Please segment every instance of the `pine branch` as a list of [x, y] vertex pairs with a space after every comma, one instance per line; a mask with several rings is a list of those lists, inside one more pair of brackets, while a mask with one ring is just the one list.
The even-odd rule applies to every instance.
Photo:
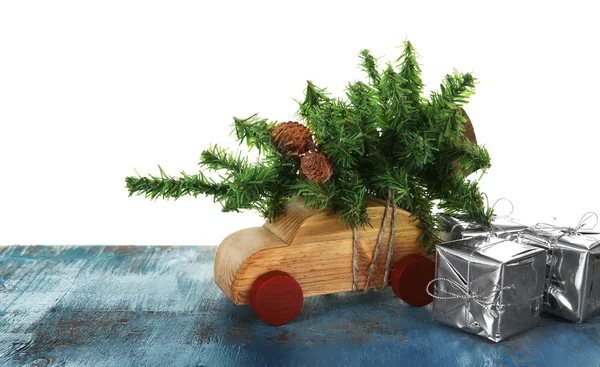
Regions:
[[466, 103], [470, 95], [474, 94], [474, 89], [476, 80], [470, 73], [462, 74], [456, 71], [452, 74], [448, 74], [440, 86], [440, 93], [432, 92], [428, 108], [430, 119], [440, 135], [438, 139], [440, 142], [448, 140], [458, 143], [464, 134], [464, 126], [466, 122], [466, 118], [462, 114], [460, 107]]
[[322, 89], [315, 86], [312, 81], [308, 81], [307, 87], [305, 91], [305, 98], [303, 102], [299, 103], [299, 109], [298, 114], [302, 117], [306, 119], [310, 127], [310, 121], [309, 119], [314, 110], [319, 110], [323, 103], [330, 101], [330, 99], [326, 93], [326, 89]]
[[367, 210], [367, 191], [365, 185], [358, 180], [358, 178], [354, 181], [351, 177], [350, 180], [342, 184], [342, 188], [339, 205], [340, 209], [340, 216], [343, 222], [350, 227], [359, 227], [363, 228], [366, 225], [370, 224], [370, 222]]
[[203, 166], [213, 171], [223, 170], [240, 171], [244, 169], [248, 166], [248, 162], [247, 157], [242, 157], [239, 153], [236, 157], [225, 149], [218, 147], [220, 146], [215, 145], [202, 152], [199, 165]]
[[265, 203], [265, 198], [272, 196], [272, 188], [277, 185], [278, 181], [277, 169], [273, 167], [256, 164], [247, 166], [238, 171], [229, 172], [228, 176], [224, 178], [222, 183], [227, 186], [227, 191], [220, 197], [215, 198], [221, 202], [224, 212], [233, 211], [237, 212], [241, 209], [256, 209], [265, 217], [271, 219], [268, 214], [276, 212]]
[[295, 185], [297, 195], [303, 197], [305, 200], [305, 207], [322, 211], [329, 208], [331, 212], [335, 212], [336, 206], [334, 203], [334, 198], [338, 195], [335, 184], [333, 182], [329, 181], [323, 184], [307, 181], [302, 181]]
[[474, 172], [481, 169], [487, 169], [491, 167], [491, 162], [489, 152], [483, 147], [473, 144], [469, 141], [465, 141], [461, 146], [453, 149], [449, 152], [449, 156], [455, 158], [452, 162], [456, 162], [459, 168], [469, 172]]
[[[290, 157], [283, 157], [278, 153], [266, 157], [262, 163], [249, 164], [247, 157], [235, 156], [224, 149], [214, 146], [203, 152], [201, 156], [201, 165], [214, 171], [227, 170], [223, 177], [223, 183], [228, 185], [229, 191], [225, 192], [218, 200], [224, 203], [224, 211], [236, 211], [236, 206], [240, 209], [258, 209], [263, 216], [271, 220], [282, 214], [287, 199], [292, 195], [292, 191], [285, 187], [292, 185], [297, 179], [296, 174], [298, 167], [297, 161]], [[265, 202], [259, 205], [261, 200]]]
[[377, 197], [384, 199], [387, 195], [388, 191], [392, 190], [394, 197], [394, 205], [401, 205], [407, 194], [409, 189], [409, 177], [406, 171], [400, 167], [387, 167], [384, 171], [378, 172], [378, 174], [373, 176], [369, 184], [375, 191]]
[[377, 63], [377, 58], [373, 57], [369, 50], [364, 49], [358, 54], [361, 60], [360, 64], [362, 68], [367, 74], [371, 81], [372, 85], [376, 86], [380, 83], [381, 77], [377, 69], [378, 68]]
[[395, 133], [402, 131], [404, 123], [408, 118], [409, 112], [411, 106], [407, 103], [407, 95], [410, 94], [410, 90], [404, 88], [405, 80], [399, 74], [395, 72], [391, 64], [388, 64], [387, 68], [383, 72], [380, 84], [380, 95], [381, 111], [382, 115], [379, 119], [384, 125], [380, 127], [384, 130], [390, 130]]
[[414, 107], [416, 107], [420, 105], [422, 101], [422, 90], [424, 85], [421, 78], [421, 70], [417, 60], [418, 55], [410, 42], [406, 41], [404, 44], [404, 49], [402, 55], [397, 61], [399, 64], [399, 76], [404, 81], [400, 86], [410, 92], [407, 98]]
[[161, 176], [138, 177], [126, 176], [126, 187], [129, 191], [129, 196], [138, 195], [143, 195], [147, 198], [153, 199], [162, 198], [170, 198], [177, 199], [182, 196], [191, 195], [195, 197], [201, 194], [210, 195], [217, 197], [224, 195], [227, 191], [226, 187], [207, 178], [201, 173], [194, 175], [188, 175], [182, 172], [183, 177], [168, 177], [159, 165]]
[[473, 94], [476, 80], [471, 73], [460, 73], [454, 69], [454, 73], [446, 75], [443, 82], [440, 86], [441, 91], [440, 96], [449, 109], [455, 109], [467, 103], [468, 98]]
[[270, 195], [267, 199], [267, 214], [264, 216], [271, 221], [284, 214], [286, 205], [290, 198], [296, 194], [295, 186], [302, 181], [298, 175], [299, 169], [299, 162], [297, 158], [292, 156], [287, 156], [278, 153], [265, 157], [264, 164], [272, 166], [277, 169], [278, 180], [276, 185], [272, 185], [269, 189]]
[[446, 194], [438, 205], [440, 209], [444, 210], [444, 213], [459, 219], [462, 219], [484, 224], [489, 224], [493, 214], [493, 209], [487, 208], [482, 195], [479, 189], [477, 182], [465, 181], [456, 178], [453, 182], [448, 182], [445, 184], [453, 188], [445, 187]]
[[371, 150], [376, 149], [379, 137], [379, 133], [378, 128], [379, 124], [376, 116], [379, 107], [378, 104], [377, 92], [374, 88], [359, 81], [348, 85], [346, 89], [346, 93], [349, 103], [349, 113], [350, 117], [355, 123], [364, 136], [365, 155]]
[[408, 210], [413, 218], [419, 221], [419, 226], [423, 231], [418, 240], [429, 255], [434, 252], [436, 244], [440, 242], [439, 233], [439, 229], [437, 220], [433, 213], [433, 197], [430, 192], [419, 178], [413, 176], [408, 178], [408, 188], [406, 194], [401, 198], [396, 198], [397, 205]]
[[336, 164], [338, 170], [345, 170], [354, 169], [360, 162], [365, 152], [365, 148], [364, 135], [361, 130], [360, 122], [352, 118], [353, 114], [348, 104], [344, 101], [337, 99], [324, 104], [319, 110], [314, 110], [313, 115], [313, 132], [315, 137], [315, 141], [319, 143], [319, 149]]
[[255, 114], [245, 119], [241, 119], [234, 117], [234, 129], [237, 138], [240, 143], [244, 142], [250, 148], [254, 147], [258, 149], [259, 153], [272, 153], [277, 152], [273, 144], [270, 134], [270, 130], [274, 124], [272, 123], [268, 123], [267, 119], [262, 119], [258, 118], [258, 114]]
[[400, 136], [400, 144], [405, 148], [402, 150], [398, 150], [394, 155], [396, 160], [404, 160], [406, 161], [405, 165], [409, 171], [416, 173], [420, 171], [426, 165], [432, 162], [436, 159], [439, 148], [431, 139], [427, 139], [427, 134], [422, 131], [417, 131], [415, 132], [406, 132]]
[[[276, 165], [254, 164], [249, 164], [246, 158], [236, 157], [216, 146], [202, 153], [202, 159], [201, 164], [213, 170], [227, 170], [225, 174], [221, 176], [222, 181], [218, 183], [211, 179], [206, 178], [202, 172], [196, 175], [189, 175], [182, 171], [182, 177], [170, 177], [159, 167], [161, 176], [137, 177], [126, 177], [126, 186], [129, 190], [130, 196], [136, 194], [152, 199], [163, 198], [172, 198], [176, 199], [182, 196], [189, 195], [196, 197], [201, 194], [210, 195], [221, 204], [224, 212], [252, 209], [258, 210], [265, 218], [272, 219], [281, 213], [285, 195], [272, 195], [278, 191], [279, 179], [278, 171], [280, 167]], [[267, 198], [271, 198], [270, 202]]]

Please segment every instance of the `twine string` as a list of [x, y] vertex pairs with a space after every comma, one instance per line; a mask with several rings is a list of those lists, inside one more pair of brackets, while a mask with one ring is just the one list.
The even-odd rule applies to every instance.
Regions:
[[367, 281], [365, 285], [364, 292], [368, 291], [371, 280], [375, 272], [376, 268], [376, 264], [379, 253], [380, 248], [383, 241], [383, 235], [384, 237], [388, 217], [391, 205], [392, 197], [392, 191], [390, 188], [388, 191], [388, 198], [384, 212], [380, 229], [378, 236], [377, 241], [374, 248], [373, 257], [370, 264], [368, 272]]
[[358, 251], [359, 247], [358, 232], [357, 228], [354, 226], [352, 227], [353, 235], [353, 260], [352, 264], [353, 276], [353, 291], [359, 290], [358, 289]]
[[386, 260], [385, 270], [384, 274], [383, 287], [384, 287], [388, 284], [390, 272], [392, 258], [393, 258], [394, 247], [394, 243], [396, 228], [397, 213], [395, 203], [392, 207], [392, 215], [391, 224], [390, 235], [388, 243], [388, 252]]

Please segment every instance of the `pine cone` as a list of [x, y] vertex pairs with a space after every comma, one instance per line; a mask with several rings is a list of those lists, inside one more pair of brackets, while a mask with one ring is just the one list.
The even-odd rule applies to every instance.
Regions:
[[313, 149], [314, 145], [312, 134], [307, 127], [297, 122], [288, 121], [290, 122], [285, 122], [279, 123], [272, 128], [271, 132], [271, 136], [277, 147], [280, 152], [290, 155], [298, 155], [303, 154]]
[[309, 152], [301, 158], [301, 168], [302, 172], [307, 178], [310, 181], [321, 183], [323, 183], [330, 179], [333, 173], [333, 166], [329, 160], [322, 153], [318, 152]]

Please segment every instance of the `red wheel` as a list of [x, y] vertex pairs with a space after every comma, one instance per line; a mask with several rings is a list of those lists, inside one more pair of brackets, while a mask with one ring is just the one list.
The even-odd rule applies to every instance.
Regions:
[[303, 302], [303, 293], [301, 287], [292, 277], [285, 273], [280, 271], [271, 271], [260, 276], [255, 280], [251, 288], [250, 295], [250, 303], [253, 310], [258, 317], [267, 324], [274, 326], [278, 326], [286, 324], [295, 318], [302, 308]]
[[433, 299], [426, 291], [427, 284], [435, 278], [435, 263], [431, 260], [422, 256], [413, 254], [404, 257], [397, 261], [392, 269], [390, 282], [392, 289], [397, 296], [405, 302], [412, 306], [421, 307], [431, 303]]

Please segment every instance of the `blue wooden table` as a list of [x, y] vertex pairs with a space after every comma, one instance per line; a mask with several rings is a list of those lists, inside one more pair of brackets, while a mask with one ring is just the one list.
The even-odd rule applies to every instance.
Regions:
[[255, 317], [250, 306], [234, 306], [213, 283], [213, 262], [215, 247], [137, 247], [79, 246], [73, 247], [16, 246], [0, 248], [0, 366], [339, 366], [375, 366], [389, 364], [412, 366], [600, 366], [600, 316], [579, 326], [550, 317], [544, 317], [544, 325], [497, 344], [430, 321], [430, 307], [411, 308], [394, 297], [390, 289], [307, 298], [301, 313], [291, 324], [280, 327], [269, 327]]

